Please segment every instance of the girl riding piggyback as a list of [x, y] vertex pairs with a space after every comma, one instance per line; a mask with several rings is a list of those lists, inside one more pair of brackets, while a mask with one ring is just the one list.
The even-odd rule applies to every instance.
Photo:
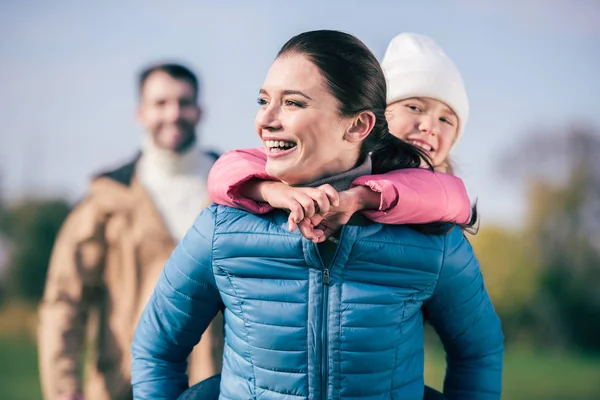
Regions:
[[469, 104], [461, 75], [453, 62], [433, 40], [425, 36], [411, 33], [404, 33], [395, 37], [389, 44], [381, 65], [387, 80], [387, 103], [386, 116], [391, 134], [418, 147], [428, 158], [435, 172], [424, 162], [421, 169], [402, 169], [378, 175], [363, 176], [353, 181], [350, 189], [338, 193], [329, 185], [313, 188], [294, 187], [274, 179], [265, 168], [268, 154], [294, 152], [295, 144], [281, 141], [270, 141], [265, 148], [236, 150], [225, 153], [216, 163], [210, 173], [208, 185], [210, 197], [214, 202], [260, 214], [268, 212], [275, 208], [290, 210], [289, 224], [292, 231], [298, 226], [304, 236], [316, 242], [322, 242], [358, 211], [376, 222], [390, 224], [422, 224], [437, 221], [451, 222], [464, 226], [472, 226], [476, 220], [463, 182], [452, 175], [453, 169], [448, 156], [461, 137], [469, 115]]

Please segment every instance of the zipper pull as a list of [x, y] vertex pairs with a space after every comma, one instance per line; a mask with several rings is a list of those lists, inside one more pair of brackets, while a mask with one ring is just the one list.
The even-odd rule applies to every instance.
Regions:
[[325, 285], [329, 285], [330, 283], [331, 278], [330, 275], [330, 270], [326, 268], [323, 271], [323, 284]]

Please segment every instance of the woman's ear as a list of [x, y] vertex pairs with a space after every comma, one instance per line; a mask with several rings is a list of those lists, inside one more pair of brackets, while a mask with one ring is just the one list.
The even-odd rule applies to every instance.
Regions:
[[353, 120], [351, 125], [345, 133], [344, 136], [344, 140], [353, 143], [360, 142], [368, 136], [372, 130], [375, 124], [376, 118], [372, 111], [363, 111], [356, 116]]

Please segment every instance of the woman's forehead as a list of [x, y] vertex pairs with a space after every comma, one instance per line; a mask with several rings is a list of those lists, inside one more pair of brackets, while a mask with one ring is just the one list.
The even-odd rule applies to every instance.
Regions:
[[299, 54], [287, 54], [277, 58], [274, 62], [269, 70], [261, 89], [266, 92], [300, 91], [309, 95], [309, 97], [312, 92], [315, 96], [319, 91], [325, 90], [324, 79], [319, 70], [306, 56]]

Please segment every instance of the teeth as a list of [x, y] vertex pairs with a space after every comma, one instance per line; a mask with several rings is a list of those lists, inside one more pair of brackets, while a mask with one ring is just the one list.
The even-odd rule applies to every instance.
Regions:
[[432, 151], [432, 147], [423, 143], [419, 141], [416, 141], [412, 140], [410, 141], [412, 145], [419, 147], [427, 151]]
[[272, 149], [275, 148], [290, 148], [295, 146], [296, 144], [293, 142], [284, 141], [276, 140], [266, 140], [265, 142], [266, 146]]

